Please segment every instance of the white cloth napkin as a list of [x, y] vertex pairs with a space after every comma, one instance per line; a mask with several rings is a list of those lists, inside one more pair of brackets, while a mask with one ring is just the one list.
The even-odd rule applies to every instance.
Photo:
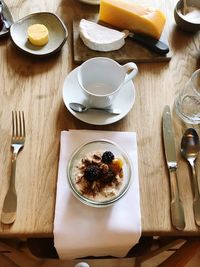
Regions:
[[[141, 220], [139, 190], [138, 173], [137, 150], [136, 133], [132, 132], [91, 131], [85, 130], [71, 130], [61, 132], [60, 155], [58, 172], [57, 189], [54, 224], [54, 245], [60, 258], [63, 259], [71, 259], [89, 256], [105, 256], [109, 255], [119, 257], [124, 257], [133, 246], [138, 243], [141, 233]], [[97, 208], [88, 206], [82, 203], [73, 195], [68, 187], [66, 169], [68, 160], [73, 151], [82, 144], [88, 141], [101, 138], [113, 141], [122, 147], [129, 155], [132, 161], [134, 170], [133, 178], [133, 182], [125, 196], [113, 205], [105, 208]]]

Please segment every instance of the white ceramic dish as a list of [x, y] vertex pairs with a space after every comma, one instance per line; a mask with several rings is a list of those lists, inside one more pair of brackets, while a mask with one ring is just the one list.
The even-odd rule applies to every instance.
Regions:
[[103, 111], [91, 110], [86, 111], [88, 112], [82, 113], [74, 112], [69, 106], [69, 102], [78, 102], [87, 105], [87, 103], [85, 99], [85, 95], [84, 95], [80, 86], [77, 79], [77, 75], [78, 67], [72, 71], [65, 79], [63, 87], [63, 100], [66, 106], [70, 113], [80, 120], [87, 123], [95, 125], [105, 125], [113, 123], [118, 121], [127, 115], [133, 106], [135, 101], [135, 89], [134, 85], [132, 81], [128, 82], [124, 87], [119, 93], [115, 99], [113, 104], [113, 108], [121, 109], [121, 113], [118, 115], [113, 115]]
[[[119, 146], [115, 143], [108, 140], [99, 139], [101, 140], [94, 140], [85, 144], [81, 146], [72, 154], [71, 158], [68, 163], [67, 170], [67, 177], [69, 186], [73, 194], [82, 202], [90, 206], [96, 207], [100, 207], [100, 208], [112, 205], [123, 197], [129, 188], [132, 181], [132, 165], [130, 160], [128, 156], [124, 150]], [[119, 190], [118, 194], [107, 199], [97, 200], [93, 199], [88, 196], [84, 195], [77, 189], [75, 181], [75, 175], [77, 168], [78, 162], [82, 161], [88, 153], [94, 153], [97, 151], [110, 151], [114, 154], [116, 158], [120, 158], [123, 163], [123, 181]]]
[[[64, 24], [59, 17], [52, 13], [46, 12], [40, 12], [38, 13], [34, 13], [27, 16], [14, 23], [10, 28], [10, 32], [11, 38], [14, 44], [22, 51], [34, 56], [45, 56], [53, 54], [60, 50], [64, 44], [67, 38], [68, 33], [66, 28]], [[47, 44], [43, 46], [37, 46], [33, 45], [28, 41], [27, 36], [27, 31], [28, 27], [33, 24], [44, 24], [48, 28], [49, 34], [49, 40]]]
[[[180, 28], [181, 29], [187, 32], [196, 32], [200, 30], [200, 19], [199, 15], [200, 5], [200, 1], [198, 0], [187, 0], [187, 8], [191, 11], [193, 8], [193, 12], [190, 12], [185, 15], [182, 14], [183, 10], [184, 2], [183, 0], [179, 0], [176, 5], [174, 11], [174, 17], [177, 24]], [[193, 18], [195, 20], [192, 20], [192, 16]], [[194, 15], [195, 13], [195, 17]]]

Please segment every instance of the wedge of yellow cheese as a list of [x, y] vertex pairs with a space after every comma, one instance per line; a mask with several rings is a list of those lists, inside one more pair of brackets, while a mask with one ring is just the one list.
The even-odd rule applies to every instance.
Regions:
[[159, 39], [163, 30], [165, 24], [166, 18], [164, 14], [159, 10], [149, 7], [142, 6], [128, 0], [100, 0], [100, 5], [99, 20], [107, 23], [121, 29], [126, 29], [135, 32], [149, 35], [157, 39]]
[[42, 46], [48, 43], [49, 37], [48, 30], [46, 26], [42, 24], [34, 24], [28, 27], [28, 38], [30, 42], [34, 45], [38, 46]]

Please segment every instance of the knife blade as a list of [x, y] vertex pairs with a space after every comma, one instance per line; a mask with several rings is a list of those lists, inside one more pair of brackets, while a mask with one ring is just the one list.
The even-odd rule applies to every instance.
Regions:
[[164, 148], [167, 165], [169, 171], [170, 181], [171, 201], [170, 205], [171, 211], [171, 215], [172, 225], [178, 230], [183, 230], [185, 227], [185, 222], [184, 211], [181, 199], [180, 199], [178, 186], [176, 169], [177, 171], [177, 164], [176, 153], [174, 135], [171, 117], [170, 107], [165, 105], [163, 113], [163, 134]]

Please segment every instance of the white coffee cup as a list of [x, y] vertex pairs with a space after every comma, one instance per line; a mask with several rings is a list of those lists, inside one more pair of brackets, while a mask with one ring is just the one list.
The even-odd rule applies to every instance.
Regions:
[[120, 90], [125, 90], [124, 85], [135, 77], [138, 71], [136, 64], [132, 62], [130, 62], [124, 65], [120, 65], [115, 61], [109, 58], [105, 57], [96, 57], [90, 59], [86, 61], [79, 67], [77, 76], [79, 84], [85, 94], [86, 100], [91, 107], [105, 108], [112, 105], [114, 98], [116, 97]]

